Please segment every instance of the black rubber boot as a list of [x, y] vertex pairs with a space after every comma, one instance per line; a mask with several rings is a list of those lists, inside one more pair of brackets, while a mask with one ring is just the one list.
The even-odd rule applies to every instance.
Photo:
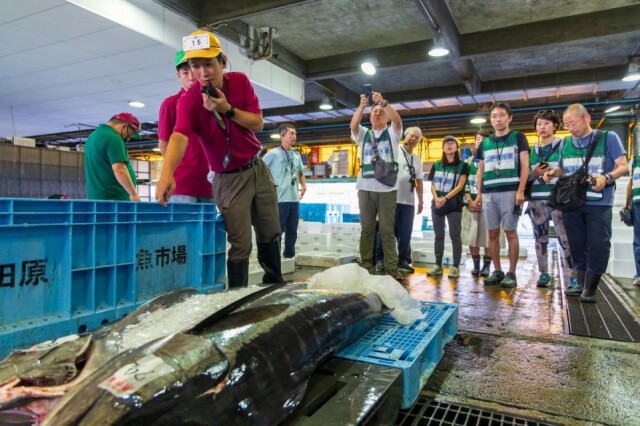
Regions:
[[275, 240], [268, 243], [257, 243], [258, 254], [257, 255], [258, 261], [265, 272], [262, 279], [262, 284], [273, 284], [286, 282], [285, 281], [282, 276], [281, 271], [280, 246], [280, 241], [278, 237]]
[[228, 288], [248, 287], [248, 281], [249, 259], [246, 260], [235, 261], [227, 260], [227, 268]]
[[480, 258], [479, 256], [477, 257], [472, 257], [473, 263], [473, 269], [471, 270], [471, 274], [474, 276], [478, 276], [480, 273]]
[[580, 297], [580, 302], [585, 303], [596, 303], [596, 291], [599, 284], [601, 278], [601, 274], [594, 274], [587, 272], [585, 278], [584, 289]]
[[577, 270], [576, 272], [578, 283], [578, 287], [570, 288], [568, 289], [564, 292], [567, 297], [580, 297], [584, 289], [586, 272], [581, 270]]

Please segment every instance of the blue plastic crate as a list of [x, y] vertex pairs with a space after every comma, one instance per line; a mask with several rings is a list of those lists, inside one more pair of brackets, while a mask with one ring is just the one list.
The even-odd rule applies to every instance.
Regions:
[[204, 291], [225, 289], [225, 232], [222, 220], [213, 204], [170, 204], [166, 209], [158, 204], [83, 200], [0, 199], [0, 359], [16, 348], [27, 347], [38, 342], [71, 333], [89, 331], [122, 317], [144, 302], [159, 294], [178, 288], [191, 287]]
[[342, 213], [342, 221], [345, 223], [359, 223], [360, 221], [360, 215], [358, 214], [346, 213]]
[[357, 341], [345, 349], [338, 352], [337, 357], [379, 365], [399, 368], [402, 372], [403, 383], [402, 408], [407, 409], [411, 407], [442, 357], [444, 352], [444, 345], [454, 337], [457, 331], [458, 308], [456, 304], [421, 302], [425, 318], [406, 326], [398, 323], [388, 314], [381, 318], [374, 328], [369, 331]]

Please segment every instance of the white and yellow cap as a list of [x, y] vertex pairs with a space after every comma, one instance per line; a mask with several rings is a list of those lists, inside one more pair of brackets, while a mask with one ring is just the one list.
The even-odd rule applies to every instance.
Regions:
[[222, 51], [221, 44], [218, 38], [211, 32], [200, 30], [196, 30], [183, 38], [183, 49], [185, 53], [184, 59], [186, 60], [196, 58], [216, 58]]

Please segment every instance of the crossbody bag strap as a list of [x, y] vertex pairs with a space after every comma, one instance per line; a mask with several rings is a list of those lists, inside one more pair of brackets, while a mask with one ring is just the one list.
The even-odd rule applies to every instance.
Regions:
[[592, 157], [601, 135], [601, 131], [597, 130], [594, 138], [592, 142], [589, 147], [589, 149], [587, 153], [587, 155], [583, 163], [583, 168], [586, 173], [588, 170], [588, 165]]
[[551, 150], [544, 160], [544, 162], [548, 162], [549, 158], [553, 155], [554, 152], [558, 150], [558, 149], [562, 143], [562, 139], [561, 138], [554, 146], [553, 145]]

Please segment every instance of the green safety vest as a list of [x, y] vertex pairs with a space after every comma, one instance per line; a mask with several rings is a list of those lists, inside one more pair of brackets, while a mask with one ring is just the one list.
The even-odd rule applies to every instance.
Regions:
[[454, 189], [459, 179], [460, 174], [465, 163], [461, 161], [455, 166], [451, 165], [444, 167], [441, 161], [438, 161], [433, 164], [434, 172], [433, 180], [432, 182], [435, 187], [436, 193], [439, 198], [444, 196]]
[[635, 156], [632, 163], [631, 173], [632, 183], [632, 202], [635, 203], [640, 202], [640, 156]]
[[519, 157], [517, 135], [518, 131], [511, 131], [504, 142], [496, 142], [490, 137], [484, 138], [482, 142], [484, 161], [483, 188], [496, 188], [508, 186], [512, 186], [519, 183], [520, 179], [519, 172]]
[[374, 141], [375, 137], [372, 130], [368, 129], [365, 136], [362, 147], [361, 166], [362, 164], [362, 178], [374, 178], [374, 166], [372, 163], [374, 156], [373, 146], [372, 142], [376, 142], [378, 155], [388, 163], [397, 169], [398, 165], [395, 161], [391, 139], [387, 128], [381, 133], [380, 138]]
[[[546, 183], [540, 179], [534, 179], [531, 188], [531, 200], [548, 200], [550, 193], [558, 178], [554, 177], [549, 183]], [[530, 149], [530, 170], [533, 171], [541, 161], [546, 159], [539, 155], [540, 148], [538, 142]], [[559, 165], [561, 156], [562, 145], [559, 145], [546, 161], [549, 166], [547, 170], [553, 170]], [[561, 138], [554, 138], [550, 145], [550, 149], [554, 149], [555, 145], [564, 143]]]
[[[465, 185], [465, 193], [469, 193], [472, 200], [475, 200], [477, 197], [477, 172], [478, 168], [476, 163], [473, 161], [475, 156], [470, 156], [467, 160], [468, 169], [469, 173], [467, 181]], [[464, 205], [468, 205], [468, 200], [467, 202], [466, 196], [463, 200]]]
[[[564, 170], [567, 175], [571, 175], [581, 167], [588, 151], [588, 146], [583, 148], [575, 147], [573, 143], [573, 136], [567, 136], [564, 140], [564, 144], [562, 152], [562, 159]], [[606, 145], [607, 131], [602, 131], [597, 145], [589, 162], [588, 169], [588, 174], [602, 174], [604, 169], [604, 163], [606, 155]], [[588, 185], [586, 201], [596, 201], [601, 200], [603, 196], [602, 192], [596, 192], [592, 190], [592, 186]]]

